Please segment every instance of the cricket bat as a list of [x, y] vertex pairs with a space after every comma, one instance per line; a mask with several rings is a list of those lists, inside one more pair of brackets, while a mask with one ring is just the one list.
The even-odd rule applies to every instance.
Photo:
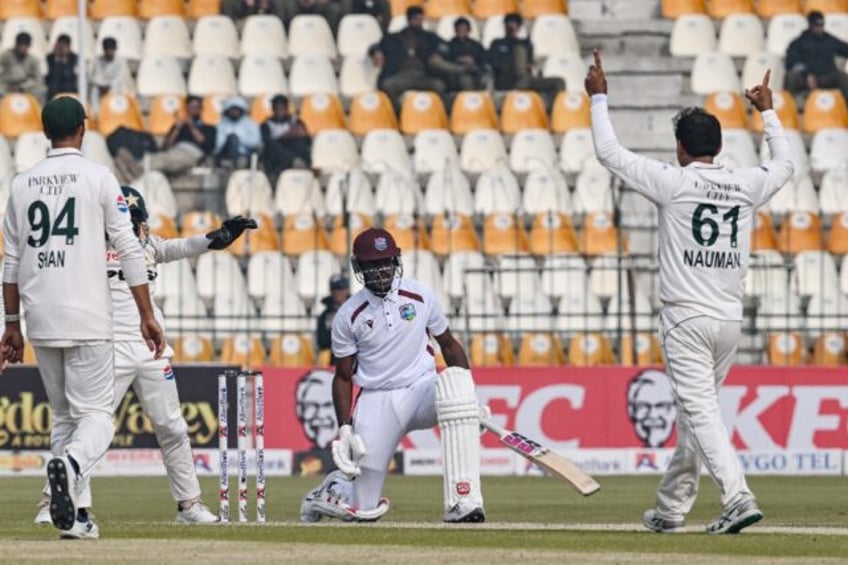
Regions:
[[501, 443], [528, 460], [542, 467], [550, 473], [564, 480], [584, 496], [589, 496], [597, 492], [602, 486], [571, 461], [536, 442], [517, 432], [504, 429], [493, 422], [484, 419], [481, 423], [485, 428], [498, 436]]

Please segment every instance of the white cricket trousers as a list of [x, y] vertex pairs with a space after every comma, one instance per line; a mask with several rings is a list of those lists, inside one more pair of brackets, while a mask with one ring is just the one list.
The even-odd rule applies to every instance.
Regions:
[[[114, 394], [114, 344], [110, 341], [93, 341], [70, 347], [54, 347], [34, 345], [39, 371], [52, 409], [53, 425], [51, 432], [51, 452], [57, 457], [67, 454], [77, 462], [82, 479], [87, 479], [108, 450], [114, 434], [113, 418]], [[90, 502], [83, 495], [77, 500], [80, 507], [90, 506]]]
[[353, 506], [362, 510], [372, 510], [377, 508], [388, 471], [388, 466], [402, 438], [411, 431], [432, 428], [438, 424], [435, 399], [435, 383], [438, 376], [434, 373], [407, 387], [391, 390], [363, 390], [357, 398], [353, 421], [354, 432], [361, 436], [367, 451], [360, 463], [362, 474], [353, 481]]
[[671, 519], [682, 518], [690, 511], [697, 496], [701, 463], [705, 466], [719, 489], [723, 508], [727, 509], [741, 500], [752, 496], [745, 479], [743, 471], [720, 413], [718, 398], [719, 391], [734, 361], [741, 330], [741, 322], [714, 319], [685, 308], [664, 308], [660, 315], [659, 333], [668, 375], [670, 379], [678, 408], [677, 429], [677, 444], [667, 471], [661, 481], [657, 495], [657, 509], [663, 517]]

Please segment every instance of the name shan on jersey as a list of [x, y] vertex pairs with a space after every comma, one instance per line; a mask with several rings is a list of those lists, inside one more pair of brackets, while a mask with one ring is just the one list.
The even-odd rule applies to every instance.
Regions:
[[56, 268], [65, 268], [65, 250], [51, 250], [49, 251], [40, 251], [37, 256], [39, 269]]
[[720, 269], [739, 269], [741, 266], [741, 255], [739, 252], [714, 250], [684, 250], [683, 257], [684, 265], [691, 267], [698, 267]]

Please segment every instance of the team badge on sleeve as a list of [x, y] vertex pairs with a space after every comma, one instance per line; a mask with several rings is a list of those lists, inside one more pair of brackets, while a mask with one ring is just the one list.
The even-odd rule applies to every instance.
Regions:
[[416, 315], [416, 311], [414, 305], [410, 303], [406, 303], [399, 308], [400, 317], [404, 320], [408, 321], [412, 321]]
[[164, 379], [168, 381], [173, 380], [175, 376], [174, 372], [170, 364], [169, 364], [164, 367], [163, 372]]
[[117, 196], [116, 203], [117, 208], [119, 212], [124, 213], [128, 212], [128, 206], [124, 196], [121, 194]]

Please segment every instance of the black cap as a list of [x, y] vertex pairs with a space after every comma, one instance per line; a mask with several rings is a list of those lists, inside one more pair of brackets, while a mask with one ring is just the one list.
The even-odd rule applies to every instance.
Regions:
[[348, 279], [342, 275], [337, 274], [330, 277], [330, 290], [346, 290], [350, 288], [350, 284]]
[[825, 20], [823, 13], [819, 11], [815, 10], [808, 13], [807, 18], [809, 26], [824, 26]]
[[514, 13], [509, 13], [505, 15], [503, 20], [504, 24], [515, 23], [520, 26], [523, 24], [523, 17], [519, 13], [513, 12]]
[[45, 135], [50, 139], [62, 139], [70, 136], [83, 124], [87, 116], [84, 107], [76, 98], [69, 96], [59, 96], [48, 102], [42, 110], [42, 124]]
[[424, 11], [422, 7], [417, 5], [413, 5], [408, 7], [406, 11], [406, 19], [412, 18], [418, 16], [424, 15]]
[[133, 223], [139, 222], [142, 223], [148, 221], [148, 214], [145, 201], [142, 194], [134, 188], [126, 185], [122, 185], [121, 189], [125, 198]]

